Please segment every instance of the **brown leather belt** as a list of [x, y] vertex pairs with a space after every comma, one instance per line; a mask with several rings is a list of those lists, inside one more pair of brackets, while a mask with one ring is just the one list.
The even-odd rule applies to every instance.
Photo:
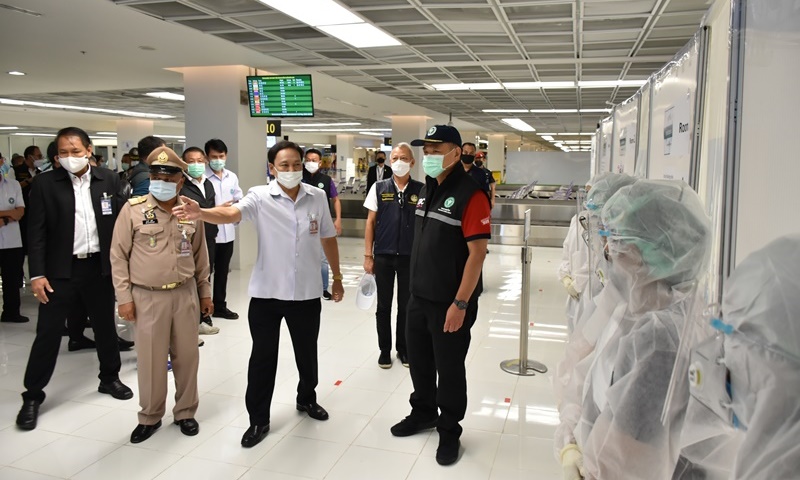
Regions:
[[152, 291], [165, 291], [177, 289], [186, 283], [185, 279], [184, 281], [175, 282], [159, 286], [149, 286], [134, 284], [134, 286], [144, 289]]

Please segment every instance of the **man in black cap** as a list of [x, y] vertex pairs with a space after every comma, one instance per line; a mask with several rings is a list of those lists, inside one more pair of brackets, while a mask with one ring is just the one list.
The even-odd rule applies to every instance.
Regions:
[[440, 438], [436, 459], [440, 465], [450, 465], [458, 460], [462, 428], [459, 423], [465, 415], [467, 403], [465, 360], [470, 341], [470, 329], [477, 317], [478, 298], [482, 290], [481, 271], [491, 230], [489, 198], [464, 170], [460, 162], [462, 151], [460, 134], [453, 126], [437, 125], [428, 130], [425, 138], [412, 141], [412, 146], [423, 146], [423, 167], [426, 174], [426, 184], [420, 193], [416, 211], [415, 232], [410, 261], [411, 295], [407, 309], [406, 337], [408, 358], [414, 390], [410, 398], [411, 414], [390, 429], [394, 436], [408, 436], [436, 426]]

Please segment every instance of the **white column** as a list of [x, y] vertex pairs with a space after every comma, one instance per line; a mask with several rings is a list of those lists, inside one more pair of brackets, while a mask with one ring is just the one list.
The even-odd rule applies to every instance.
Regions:
[[[415, 139], [424, 138], [427, 129], [426, 125], [427, 117], [421, 116], [392, 116], [392, 144], [396, 145], [401, 142], [405, 142], [409, 143]], [[416, 161], [411, 173], [412, 178], [422, 181], [424, 181], [425, 175], [422, 166], [422, 147], [412, 147]]]
[[[266, 135], [266, 119], [249, 117], [249, 106], [240, 104], [240, 92], [246, 89], [246, 78], [250, 68], [241, 66], [192, 67], [183, 69], [185, 102], [186, 147], [196, 146], [202, 149], [206, 141], [212, 138], [218, 138], [224, 141], [228, 148], [226, 167], [238, 175], [241, 187], [245, 194], [251, 187], [266, 183], [267, 162]], [[231, 264], [233, 268], [242, 269], [251, 267], [255, 262], [257, 250], [257, 237], [253, 226], [245, 223], [238, 228], [234, 254]]]
[[358, 159], [354, 157], [355, 144], [353, 135], [336, 134], [336, 145], [337, 149], [336, 153], [337, 163], [337, 167], [340, 175], [343, 175], [345, 180], [349, 180], [350, 177], [360, 178], [360, 174], [357, 170], [357, 165]]
[[[131, 148], [137, 147], [138, 141], [144, 137], [154, 134], [154, 123], [152, 120], [132, 119], [121, 119], [116, 122], [117, 137], [118, 161], [123, 154], [127, 154]], [[141, 159], [143, 162], [145, 159]]]
[[506, 161], [505, 150], [505, 136], [500, 134], [490, 134], [488, 137], [488, 150], [487, 154], [488, 164], [487, 166], [490, 170], [495, 171], [505, 172], [505, 165]]

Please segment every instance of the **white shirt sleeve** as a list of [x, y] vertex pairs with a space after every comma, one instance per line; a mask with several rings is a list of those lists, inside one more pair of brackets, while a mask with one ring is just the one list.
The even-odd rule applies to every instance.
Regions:
[[321, 220], [320, 227], [320, 238], [327, 238], [336, 237], [337, 233], [332, 219], [328, 200], [323, 191], [321, 195], [315, 195], [315, 199], [317, 199], [317, 206]]
[[242, 221], [253, 221], [257, 218], [258, 214], [259, 195], [255, 189], [251, 189], [246, 196], [245, 196], [238, 202], [232, 205], [234, 207], [240, 210], [242, 217]]
[[14, 194], [15, 208], [20, 207], [25, 207], [24, 197], [23, 197], [21, 188], [20, 183], [13, 179], [12, 184], [12, 189], [14, 190]]
[[377, 181], [371, 187], [363, 204], [364, 207], [373, 212], [377, 212], [378, 208], [377, 195], [376, 191], [376, 187]]

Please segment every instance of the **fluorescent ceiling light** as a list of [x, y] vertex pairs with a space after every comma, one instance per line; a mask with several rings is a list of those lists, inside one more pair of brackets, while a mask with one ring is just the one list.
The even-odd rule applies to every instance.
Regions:
[[611, 112], [611, 108], [602, 108], [600, 109], [582, 109], [581, 108], [580, 113], [606, 113]]
[[162, 99], [180, 101], [185, 101], [185, 95], [168, 92], [150, 92], [145, 94], [147, 96]]
[[20, 136], [29, 136], [48, 137], [55, 137], [56, 133], [37, 133], [17, 132], [19, 133], [14, 133], [11, 135]]
[[549, 81], [547, 82], [509, 82], [503, 83], [503, 86], [508, 89], [529, 89], [552, 88], [570, 88], [575, 87], [575, 82], [571, 81]]
[[13, 126], [0, 126], [0, 130], [15, 130], [19, 129], [19, 127]]
[[292, 131], [297, 132], [339, 132], [343, 133], [350, 132], [358, 132], [367, 131], [384, 132], [391, 131], [391, 128], [374, 128], [369, 129], [351, 128], [296, 128]]
[[168, 135], [156, 134], [155, 136], [160, 138], [173, 139], [185, 139], [185, 136], [183, 135]]
[[578, 109], [533, 109], [529, 111], [532, 113], [578, 113]]
[[22, 101], [4, 98], [0, 98], [0, 104], [19, 106], [27, 106], [52, 109], [73, 110], [96, 113], [100, 113], [141, 118], [166, 119], [176, 118], [174, 116], [159, 114], [135, 112], [123, 110], [117, 110], [88, 107], [83, 107], [67, 105], [28, 101]]
[[620, 87], [640, 87], [647, 83], [647, 80], [613, 80], [609, 81], [578, 81], [578, 87], [583, 88], [597, 88]]
[[444, 91], [452, 91], [475, 90], [498, 90], [503, 88], [500, 83], [458, 83], [454, 84], [435, 84], [431, 85], [435, 90]]
[[331, 0], [257, 0], [270, 7], [311, 26], [317, 27], [324, 26], [362, 23], [364, 20], [353, 13], [346, 8]]
[[555, 138], [549, 135], [540, 135], [542, 139], [546, 140], [547, 141], [553, 141], [554, 139]]
[[359, 131], [358, 133], [362, 135], [365, 135], [382, 137], [385, 135], [382, 133], [371, 132], [365, 131]]
[[95, 133], [98, 135], [117, 135], [117, 132], [103, 131], [99, 131]]
[[365, 48], [395, 46], [401, 45], [402, 43], [384, 31], [371, 24], [365, 23], [354, 23], [356, 24], [317, 26], [318, 29], [356, 48]]
[[303, 124], [285, 123], [282, 124], [283, 127], [297, 127], [301, 128], [322, 127], [337, 127], [354, 126], [358, 126], [362, 123], [354, 122], [349, 123], [307, 123]]
[[555, 146], [561, 148], [563, 147], [563, 144], [559, 142], [555, 142], [554, 145]]
[[522, 120], [517, 118], [507, 118], [505, 119], [501, 119], [502, 122], [508, 125], [517, 130], [521, 131], [532, 132], [536, 130], [534, 128]]
[[19, 71], [9, 71], [7, 72], [9, 75], [20, 76], [25, 76], [26, 74], [26, 73]]
[[528, 109], [485, 109], [481, 111], [484, 113], [528, 113]]

